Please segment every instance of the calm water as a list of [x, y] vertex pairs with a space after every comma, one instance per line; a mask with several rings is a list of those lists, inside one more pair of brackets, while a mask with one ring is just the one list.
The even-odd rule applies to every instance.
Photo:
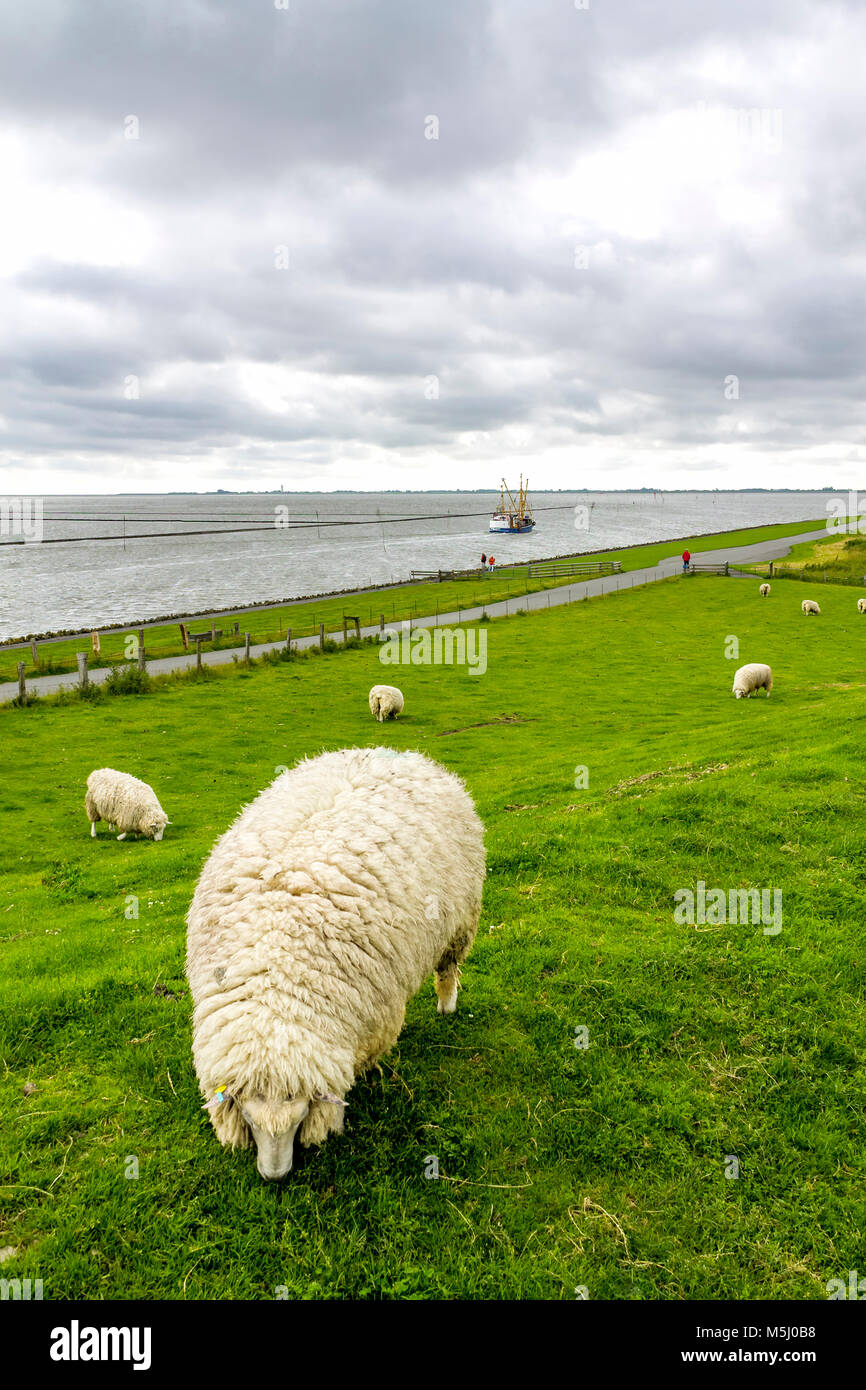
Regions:
[[[8, 525], [0, 540], [0, 640], [49, 631], [96, 626], [303, 596], [408, 578], [410, 570], [477, 565], [482, 551], [505, 557], [534, 558], [606, 548], [748, 525], [826, 517], [828, 493], [531, 493], [537, 522], [534, 532], [518, 536], [489, 536], [487, 527], [496, 494], [306, 494], [227, 496], [44, 497], [43, 537], [112, 537], [69, 544], [12, 544]], [[589, 529], [575, 527], [575, 506], [590, 508]], [[274, 525], [276, 508], [288, 508], [289, 527]], [[264, 527], [238, 534], [228, 528], [242, 526]]]

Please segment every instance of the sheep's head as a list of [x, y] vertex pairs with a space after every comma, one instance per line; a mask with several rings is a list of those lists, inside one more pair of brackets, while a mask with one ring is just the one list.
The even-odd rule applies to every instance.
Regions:
[[170, 822], [164, 812], [154, 813], [145, 826], [145, 833], [155, 841], [161, 841], [166, 827]]
[[239, 1102], [242, 1115], [254, 1139], [257, 1150], [257, 1165], [260, 1175], [267, 1180], [277, 1180], [286, 1176], [292, 1168], [294, 1138], [299, 1127], [309, 1113], [311, 1102], [309, 1098], [288, 1098], [281, 1100], [268, 1099], [258, 1094], [247, 1096]]

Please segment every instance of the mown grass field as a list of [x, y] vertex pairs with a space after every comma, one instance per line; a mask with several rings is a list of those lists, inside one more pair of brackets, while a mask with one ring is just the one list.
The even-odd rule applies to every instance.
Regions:
[[[250, 632], [252, 644], [280, 641], [291, 626], [293, 639], [317, 633], [321, 622], [329, 632], [340, 630], [344, 614], [357, 615], [362, 625], [376, 625], [383, 613], [388, 623], [424, 615], [475, 607], [572, 582], [572, 576], [555, 579], [525, 576], [525, 567], [499, 565], [492, 574], [439, 583], [426, 582], [335, 596], [251, 611], [229, 611], [213, 625], [224, 633], [214, 644], [206, 643], [205, 650], [236, 648], [244, 645], [244, 633]], [[662, 558], [680, 554], [685, 545], [707, 549], [714, 545], [748, 543], [815, 529], [822, 522], [778, 523], [777, 525], [718, 534], [715, 539], [695, 537], [686, 542], [660, 542], [592, 555], [588, 559], [619, 559], [625, 572], [656, 563]], [[76, 652], [90, 649], [90, 640], [79, 638], [39, 643], [35, 665], [29, 648], [0, 643], [0, 683], [17, 679], [17, 663], [24, 661], [27, 677], [77, 671]], [[128, 642], [133, 629], [111, 629], [100, 633], [100, 655], [90, 654], [91, 669], [130, 659], [138, 650]], [[148, 660], [182, 654], [184, 650], [177, 621], [147, 628], [144, 640]], [[210, 630], [210, 620], [198, 619], [187, 624], [195, 633]], [[502, 546], [498, 546], [500, 560], [506, 559]], [[500, 538], [507, 548], [508, 538]]]
[[[294, 1298], [530, 1298], [655, 1299], [824, 1299], [826, 1280], [866, 1267], [864, 1244], [863, 745], [866, 716], [866, 627], [851, 589], [779, 581], [765, 602], [750, 579], [673, 580], [548, 612], [487, 623], [487, 675], [455, 667], [381, 667], [371, 647], [165, 687], [149, 695], [0, 710], [6, 849], [0, 869], [1, 1246], [14, 1248], [3, 1277], [43, 1278], [45, 1298], [271, 1299], [283, 1288]], [[220, 1149], [202, 1109], [190, 1055], [190, 1003], [184, 980], [184, 917], [199, 870], [216, 837], [282, 766], [310, 753], [356, 744], [422, 749], [465, 778], [487, 828], [489, 870], [480, 935], [465, 967], [458, 1015], [437, 1018], [431, 981], [411, 1003], [398, 1049], [350, 1093], [346, 1134], [300, 1156], [285, 1183], [263, 1184], [251, 1154]], [[87, 772], [100, 765], [120, 766], [152, 782], [173, 822], [161, 844], [90, 837], [82, 800]], [[697, 885], [782, 889], [783, 930], [768, 936], [759, 924], [681, 925], [674, 921], [674, 892]], [[406, 693], [405, 717], [381, 727], [369, 718], [367, 688], [384, 674]], [[732, 699], [733, 669], [747, 660], [769, 661], [776, 677], [772, 698]], [[798, 604], [814, 594], [822, 617], [804, 619]]]

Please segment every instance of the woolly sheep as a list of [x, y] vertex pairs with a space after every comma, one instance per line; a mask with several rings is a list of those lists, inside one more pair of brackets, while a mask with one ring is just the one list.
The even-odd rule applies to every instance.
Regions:
[[801, 605], [803, 613], [807, 615], [813, 614], [816, 615], [820, 615], [820, 609], [818, 604], [815, 600], [808, 599], [803, 600]]
[[732, 691], [738, 699], [742, 697], [749, 698], [752, 693], [764, 688], [769, 698], [773, 682], [771, 667], [765, 664], [755, 663], [749, 663], [736, 670]]
[[485, 871], [484, 830], [462, 781], [420, 753], [351, 748], [304, 760], [281, 775], [249, 805], [217, 842], [201, 874], [188, 915], [187, 970], [193, 1002], [193, 1057], [206, 1108], [220, 1143], [242, 1148], [255, 1141], [259, 1174], [277, 1180], [290, 1172], [296, 1131], [303, 1146], [321, 1145], [331, 1131], [342, 1131], [345, 1097], [356, 1077], [396, 1044], [408, 1001], [432, 972], [440, 1014], [456, 1010], [459, 967], [476, 937]]
[[857, 602], [857, 608], [858, 612], [862, 613], [866, 612], [866, 598], [860, 598]]
[[387, 718], [394, 718], [403, 711], [404, 699], [401, 691], [395, 687], [387, 685], [375, 685], [369, 692], [369, 703], [372, 714], [381, 722]]
[[769, 583], [762, 583], [759, 589], [760, 596], [765, 597], [769, 596], [770, 592], [770, 587]]
[[122, 841], [130, 832], [138, 832], [157, 841], [161, 841], [166, 826], [171, 823], [150, 786], [132, 775], [108, 768], [92, 771], [87, 780], [85, 810], [91, 822], [91, 836], [95, 838], [97, 821], [107, 821], [110, 830], [119, 829], [117, 839]]

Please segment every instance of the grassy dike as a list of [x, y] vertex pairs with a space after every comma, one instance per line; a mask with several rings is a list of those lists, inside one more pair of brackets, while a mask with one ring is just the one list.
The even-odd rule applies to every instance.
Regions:
[[[555, 580], [526, 577], [524, 567], [501, 566], [491, 575], [446, 582], [409, 584], [381, 590], [368, 590], [255, 610], [226, 610], [216, 624], [225, 635], [212, 646], [209, 642], [205, 650], [243, 647], [245, 632], [250, 632], [252, 644], [280, 641], [291, 625], [293, 639], [314, 634], [323, 622], [327, 631], [340, 630], [344, 613], [358, 614], [362, 625], [374, 625], [383, 613], [389, 623], [415, 617], [473, 607], [572, 582], [572, 575]], [[723, 533], [713, 537], [693, 537], [686, 541], [666, 541], [594, 554], [589, 559], [619, 559], [625, 572], [657, 563], [663, 557], [680, 554], [685, 544], [691, 547], [755, 542], [815, 529], [821, 521], [777, 525]], [[42, 643], [38, 653], [38, 665], [33, 663], [30, 649], [0, 644], [0, 683], [17, 680], [17, 662], [26, 662], [26, 677], [73, 672], [77, 669], [76, 652], [91, 649], [88, 637]], [[145, 629], [145, 648], [149, 659], [180, 655], [184, 652], [177, 621]], [[126, 644], [132, 628], [102, 630], [100, 656], [91, 655], [91, 669], [127, 660], [134, 654]], [[195, 631], [205, 631], [211, 624], [202, 617], [187, 624]], [[234, 622], [239, 623], [239, 636], [232, 633]]]
[[[571, 1298], [584, 1285], [592, 1299], [826, 1298], [825, 1281], [864, 1267], [863, 735], [866, 716], [866, 635], [853, 590], [781, 580], [763, 602], [752, 580], [672, 581], [486, 625], [488, 672], [472, 678], [460, 667], [381, 667], [373, 646], [160, 687], [148, 695], [0, 710], [6, 845], [0, 868], [0, 943], [4, 1004], [0, 1020], [0, 1246], [14, 1247], [3, 1277], [42, 1277], [45, 1298], [272, 1298], [283, 1288], [297, 1298]], [[346, 1135], [300, 1156], [288, 1181], [264, 1185], [251, 1155], [220, 1149], [202, 1110], [190, 1053], [190, 1001], [184, 978], [184, 917], [197, 876], [215, 839], [283, 764], [352, 744], [421, 749], [465, 778], [487, 828], [489, 872], [479, 937], [465, 967], [458, 1015], [437, 1018], [432, 982], [410, 1003], [399, 1047], [350, 1093]], [[173, 821], [162, 844], [90, 837], [82, 800], [87, 772], [107, 763], [151, 781]], [[673, 894], [697, 885], [782, 889], [783, 930], [770, 936], [758, 925], [677, 924]], [[772, 697], [736, 702], [729, 693], [736, 665], [768, 660], [777, 679]], [[383, 677], [404, 689], [407, 711], [395, 724], [376, 725], [365, 704], [368, 686]], [[798, 604], [814, 593], [823, 616], [806, 621]]]

